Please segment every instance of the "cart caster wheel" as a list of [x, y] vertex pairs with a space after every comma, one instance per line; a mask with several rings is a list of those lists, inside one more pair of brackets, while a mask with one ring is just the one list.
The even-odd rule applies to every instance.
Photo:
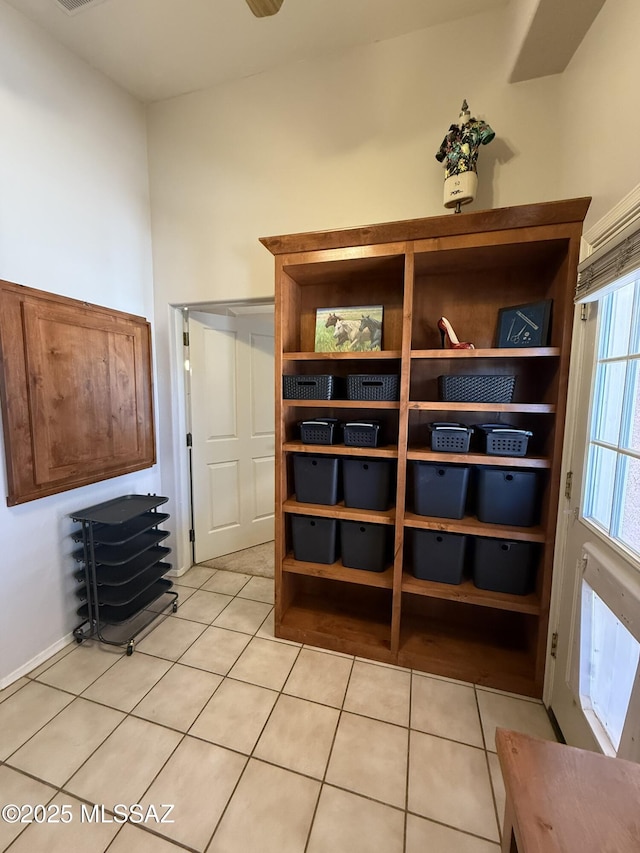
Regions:
[[80, 637], [76, 637], [75, 639], [77, 644], [82, 644], [84, 638]]
[[132, 655], [134, 650], [134, 646], [133, 642], [130, 642], [127, 647], [126, 652], [127, 656], [131, 656]]
[[175, 613], [176, 613], [178, 609], [178, 604], [175, 600], [172, 606], [172, 612]]

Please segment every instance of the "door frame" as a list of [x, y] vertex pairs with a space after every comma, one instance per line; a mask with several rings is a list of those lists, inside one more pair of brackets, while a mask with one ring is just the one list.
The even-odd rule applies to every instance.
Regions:
[[184, 343], [184, 334], [187, 329], [188, 311], [199, 311], [205, 313], [226, 314], [231, 310], [247, 313], [258, 308], [270, 308], [276, 304], [274, 296], [239, 300], [214, 300], [189, 303], [170, 304], [170, 321], [169, 326], [171, 362], [171, 418], [173, 441], [172, 463], [175, 494], [173, 517], [175, 521], [175, 565], [170, 575], [177, 578], [185, 574], [193, 564], [194, 549], [190, 537], [190, 532], [193, 528], [193, 516], [191, 482], [191, 450], [187, 443], [187, 435], [190, 431], [190, 420], [189, 391], [185, 366], [188, 351]]
[[[568, 498], [561, 493], [558, 512], [552, 588], [551, 593], [543, 701], [547, 709], [550, 704], [556, 662], [553, 656], [553, 636], [559, 631], [560, 603], [565, 573], [575, 571], [575, 566], [566, 566], [566, 554], [572, 506], [578, 498], [574, 497]], [[567, 397], [567, 417], [561, 467], [561, 483], [565, 484], [571, 469], [571, 462], [575, 445], [578, 426], [577, 403], [585, 368], [584, 359], [585, 341], [582, 306], [576, 304], [575, 309], [570, 361], [570, 370]], [[584, 232], [581, 241], [580, 262], [584, 261], [592, 254], [603, 247], [618, 234], [634, 222], [640, 220], [640, 183], [604, 216]]]

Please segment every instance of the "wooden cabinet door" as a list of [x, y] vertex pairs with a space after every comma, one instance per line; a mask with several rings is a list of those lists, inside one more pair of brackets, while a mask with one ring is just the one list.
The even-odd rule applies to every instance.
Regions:
[[4, 283], [0, 289], [0, 300], [3, 310], [0, 325], [3, 377], [3, 412], [10, 505], [151, 466], [155, 461], [149, 324], [142, 318]]

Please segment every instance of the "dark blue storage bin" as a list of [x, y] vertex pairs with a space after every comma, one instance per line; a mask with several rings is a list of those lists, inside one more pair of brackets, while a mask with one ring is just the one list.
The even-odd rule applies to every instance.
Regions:
[[479, 468], [477, 488], [477, 517], [481, 522], [517, 526], [531, 526], [537, 523], [538, 511], [538, 472], [513, 469], [489, 468]]
[[342, 552], [342, 564], [347, 567], [375, 572], [384, 572], [390, 557], [390, 538], [393, 528], [386, 525], [354, 521], [340, 520], [340, 532]]
[[314, 503], [328, 505], [335, 505], [339, 499], [339, 461], [338, 457], [322, 456], [314, 456], [303, 454], [294, 454], [293, 462], [294, 472], [294, 486], [297, 501], [305, 503]]
[[391, 461], [356, 458], [343, 458], [343, 478], [344, 500], [345, 506], [350, 507], [377, 510], [386, 510], [390, 505], [391, 488], [394, 466]]
[[464, 516], [469, 478], [469, 466], [463, 466], [448, 464], [439, 464], [420, 462], [413, 462], [414, 506], [415, 512], [420, 515], [460, 519]]
[[442, 533], [438, 531], [414, 528], [411, 533], [412, 545], [411, 571], [416, 578], [450, 584], [460, 584], [463, 579], [467, 536], [463, 534], [451, 533]]
[[517, 595], [526, 595], [534, 589], [536, 561], [539, 549], [535, 543], [480, 537], [476, 537], [473, 549], [473, 583], [481, 589]]
[[293, 515], [291, 519], [294, 558], [301, 561], [328, 564], [334, 563], [339, 556], [337, 537], [337, 520], [321, 517]]

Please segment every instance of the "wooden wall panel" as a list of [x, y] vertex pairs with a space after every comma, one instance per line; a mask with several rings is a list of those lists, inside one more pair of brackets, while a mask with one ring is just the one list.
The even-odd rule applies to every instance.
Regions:
[[8, 487], [7, 504], [13, 505], [154, 465], [155, 446], [152, 392], [150, 326], [144, 318], [4, 282], [0, 282], [0, 353], [1, 399]]

